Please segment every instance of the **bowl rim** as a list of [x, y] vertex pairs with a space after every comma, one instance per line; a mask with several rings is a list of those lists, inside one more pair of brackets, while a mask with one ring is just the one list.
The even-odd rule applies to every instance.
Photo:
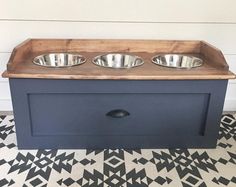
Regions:
[[[200, 58], [193, 55], [184, 54], [172, 53], [168, 53], [164, 54], [158, 54], [152, 57], [151, 59], [152, 63], [153, 63], [160, 66], [169, 68], [180, 69], [190, 69], [194, 68], [201, 67], [204, 63], [203, 59]], [[199, 60], [201, 63], [198, 65], [197, 65], [190, 67], [173, 66], [163, 65], [165, 64], [156, 63], [158, 62], [153, 59], [155, 59], [162, 56], [167, 56], [165, 55], [170, 55], [174, 56], [175, 55], [184, 57], [184, 56], [195, 59]]]
[[[128, 69], [140, 66], [144, 64], [145, 62], [142, 57], [136, 55], [125, 53], [115, 52], [111, 52], [113, 53], [107, 53], [95, 56], [94, 58], [93, 56], [92, 62], [94, 65], [105, 68], [116, 69]], [[105, 66], [99, 65], [100, 64], [96, 63], [96, 60], [102, 57], [102, 56], [106, 56], [109, 55], [122, 55], [134, 57], [136, 59], [140, 59], [141, 61], [141, 63], [140, 64], [132, 65], [134, 66], [124, 67], [126, 66], [120, 67]]]
[[[33, 58], [32, 62], [36, 65], [43, 67], [57, 68], [70, 67], [80, 65], [86, 62], [87, 60], [84, 56], [76, 52], [47, 52], [49, 53], [44, 53], [37, 56]], [[69, 65], [56, 66], [46, 65], [42, 65], [36, 62], [36, 60], [37, 60], [42, 57], [47, 55], [51, 55], [49, 54], [64, 54], [76, 56], [81, 58], [82, 59], [80, 63]]]

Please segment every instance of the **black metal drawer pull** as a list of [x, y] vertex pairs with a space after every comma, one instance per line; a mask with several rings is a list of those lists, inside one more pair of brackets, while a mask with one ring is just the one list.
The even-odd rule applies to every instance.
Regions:
[[123, 118], [130, 115], [130, 113], [124, 110], [120, 109], [117, 109], [110, 111], [105, 115], [113, 118]]

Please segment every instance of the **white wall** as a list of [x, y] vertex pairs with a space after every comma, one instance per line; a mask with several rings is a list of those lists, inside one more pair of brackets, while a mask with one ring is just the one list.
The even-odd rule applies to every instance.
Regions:
[[[124, 38], [137, 39], [188, 39], [205, 40], [214, 45], [222, 50], [232, 71], [236, 73], [236, 12], [235, 10], [236, 4], [235, 0], [172, 0], [74, 0], [55, 0], [51, 1], [47, 0], [34, 1], [30, 0], [0, 0], [0, 73], [6, 68], [6, 64], [12, 50], [15, 46], [27, 38], [111, 38], [120, 39]], [[0, 111], [5, 110], [12, 110], [8, 83], [7, 79], [0, 78]], [[225, 110], [236, 110], [236, 81], [232, 80], [229, 84], [225, 104]]]

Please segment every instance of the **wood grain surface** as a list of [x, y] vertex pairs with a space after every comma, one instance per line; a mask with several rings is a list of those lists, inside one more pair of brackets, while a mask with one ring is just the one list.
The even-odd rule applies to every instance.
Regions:
[[[232, 79], [236, 76], [228, 70], [228, 66], [220, 50], [203, 41], [189, 41], [167, 40], [105, 40], [53, 39], [30, 39], [15, 48], [8, 63], [7, 70], [3, 73], [3, 77], [16, 78], [34, 78], [57, 79], [109, 79], [118, 80], [122, 79], [135, 80], [171, 80], [214, 79]], [[39, 66], [32, 63], [34, 57], [44, 53], [49, 53], [52, 52], [76, 52], [84, 56], [88, 60], [84, 64], [76, 66], [64, 68], [51, 68]], [[105, 68], [97, 66], [92, 63], [92, 59], [96, 56], [110, 52], [132, 54], [139, 56], [144, 59], [145, 63], [141, 66], [128, 69], [117, 69]], [[156, 65], [151, 62], [151, 58], [156, 55], [163, 53], [171, 53], [190, 54], [202, 58], [204, 63], [201, 67], [189, 69], [178, 69], [163, 67]]]

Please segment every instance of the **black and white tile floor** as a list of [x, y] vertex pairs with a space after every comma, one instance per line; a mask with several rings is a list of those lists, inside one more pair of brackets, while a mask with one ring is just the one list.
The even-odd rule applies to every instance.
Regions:
[[77, 187], [107, 187], [143, 187], [147, 186], [154, 187], [161, 186], [182, 187], [195, 186], [202, 187], [207, 186], [211, 187], [224, 186], [236, 187], [236, 123], [235, 116], [227, 114], [222, 116], [220, 132], [217, 149], [157, 149], [147, 150], [143, 149], [139, 150], [18, 150], [16, 144], [14, 120], [12, 115], [0, 116], [0, 187], [10, 186], [15, 187], [58, 187], [62, 186]]

